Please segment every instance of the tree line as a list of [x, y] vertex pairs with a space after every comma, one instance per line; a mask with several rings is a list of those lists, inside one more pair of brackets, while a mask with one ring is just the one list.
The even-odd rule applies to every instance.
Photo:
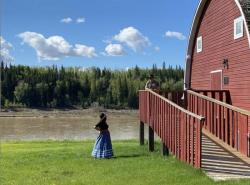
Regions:
[[183, 88], [183, 82], [184, 70], [179, 66], [174, 67], [170, 66], [166, 67], [165, 63], [159, 68], [155, 65], [150, 69], [139, 68], [138, 66], [127, 70], [120, 70], [102, 69], [95, 67], [84, 70], [80, 68], [69, 68], [53, 66], [51, 67], [32, 67], [20, 65], [5, 65], [1, 61], [1, 105], [6, 108], [13, 106], [56, 108], [79, 106], [83, 108], [87, 108], [93, 105], [103, 106], [106, 108], [138, 108], [138, 90], [143, 89], [148, 78], [149, 74], [154, 74], [160, 85], [162, 90], [167, 91], [181, 91]]

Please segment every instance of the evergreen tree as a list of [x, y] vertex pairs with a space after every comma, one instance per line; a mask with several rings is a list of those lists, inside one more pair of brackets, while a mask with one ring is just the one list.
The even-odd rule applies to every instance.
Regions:
[[165, 91], [183, 91], [183, 81], [184, 71], [179, 65], [174, 68], [170, 65], [167, 69], [165, 62], [161, 65], [163, 69], [159, 68], [154, 64], [152, 69], [142, 69], [137, 66], [126, 71], [122, 70], [115, 70], [95, 68], [87, 69], [83, 71], [79, 68], [67, 68], [54, 66], [50, 67], [31, 67], [19, 65], [15, 66], [11, 65], [7, 66], [1, 63], [2, 97], [1, 103], [6, 107], [16, 103], [25, 105], [29, 107], [33, 106], [46, 107], [83, 106], [81, 107], [86, 108], [91, 105], [91, 103], [96, 102], [108, 108], [123, 108], [127, 107], [134, 108], [138, 108], [138, 90], [142, 88], [143, 90], [148, 77], [152, 72], [161, 85], [161, 89]]

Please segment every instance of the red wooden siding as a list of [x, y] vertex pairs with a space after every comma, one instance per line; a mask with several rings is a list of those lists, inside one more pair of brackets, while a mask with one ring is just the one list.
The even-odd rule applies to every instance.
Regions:
[[[200, 25], [197, 31], [196, 39], [198, 36], [202, 36], [203, 40], [203, 49], [201, 53], [196, 53], [196, 45], [193, 49], [191, 77], [191, 89], [210, 90], [210, 71], [223, 70], [223, 76], [229, 77], [229, 84], [222, 86], [223, 90], [230, 90], [232, 105], [245, 109], [250, 110], [250, 50], [245, 28], [244, 29], [244, 37], [234, 40], [234, 19], [240, 17], [241, 13], [234, 0], [210, 0], [207, 4], [201, 20]], [[223, 60], [228, 58], [229, 64], [229, 68], [227, 69], [223, 67]], [[249, 132], [250, 130], [250, 123], [249, 125]]]

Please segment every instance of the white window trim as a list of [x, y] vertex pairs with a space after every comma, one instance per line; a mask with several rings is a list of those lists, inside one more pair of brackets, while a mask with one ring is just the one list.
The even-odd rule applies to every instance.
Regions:
[[222, 74], [222, 70], [215, 70], [210, 72], [211, 73], [217, 73], [221, 72]]
[[[202, 36], [201, 36], [197, 38], [197, 44], [196, 43], [197, 47], [197, 54], [198, 53], [202, 52], [203, 48], [203, 43]], [[198, 47], [200, 45], [198, 43], [201, 42], [201, 48]]]
[[[240, 38], [244, 36], [244, 30], [243, 17], [242, 16], [234, 20], [234, 38], [235, 40]], [[238, 34], [236, 33], [237, 31], [237, 27], [235, 26], [239, 23], [240, 23], [241, 31], [242, 32]]]

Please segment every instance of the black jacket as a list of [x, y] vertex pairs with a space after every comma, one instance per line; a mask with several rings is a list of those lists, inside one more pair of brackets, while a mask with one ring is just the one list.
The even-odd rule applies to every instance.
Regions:
[[95, 125], [95, 127], [100, 129], [101, 131], [104, 130], [108, 129], [109, 127], [106, 121], [106, 118], [102, 119]]

